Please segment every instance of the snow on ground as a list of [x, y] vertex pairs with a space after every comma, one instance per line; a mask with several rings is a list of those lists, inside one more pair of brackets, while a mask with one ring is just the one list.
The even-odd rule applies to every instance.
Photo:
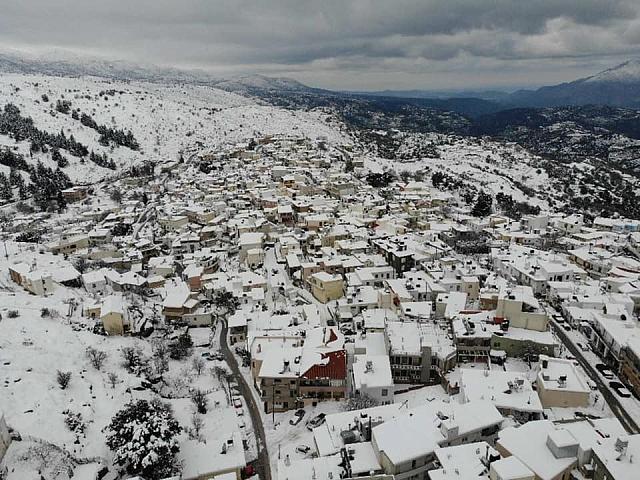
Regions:
[[[310, 419], [321, 413], [329, 414], [343, 412], [345, 403], [336, 401], [319, 402], [316, 407], [311, 406], [303, 408], [306, 412], [302, 421], [297, 425], [293, 426], [288, 423], [294, 417], [295, 410], [281, 413], [275, 413], [275, 422], [272, 414], [262, 414], [265, 432], [269, 446], [269, 454], [272, 472], [277, 472], [278, 460], [289, 455], [290, 459], [309, 458], [315, 450], [313, 432], [304, 424]], [[303, 445], [312, 448], [308, 453], [297, 452], [296, 448]]]
[[[300, 112], [257, 104], [254, 100], [211, 87], [188, 85], [170, 85], [139, 82], [120, 82], [91, 77], [73, 78], [36, 75], [4, 74], [0, 76], [0, 108], [9, 103], [16, 104], [22, 115], [31, 117], [36, 127], [51, 133], [63, 131], [97, 153], [106, 153], [122, 170], [143, 160], [160, 161], [177, 159], [180, 151], [186, 151], [198, 145], [211, 147], [230, 142], [237, 142], [256, 135], [281, 134], [297, 134], [315, 138], [325, 136], [329, 141], [342, 142], [345, 138], [340, 128], [326, 122], [326, 114], [319, 112]], [[125, 147], [103, 147], [98, 144], [99, 133], [67, 115], [55, 111], [56, 100], [71, 100], [71, 109], [77, 109], [92, 116], [97, 123], [120, 129], [132, 131], [141, 148], [137, 152]], [[94, 182], [115, 174], [110, 170], [99, 167], [88, 160], [84, 163], [66, 152], [61, 151], [71, 163], [64, 169], [72, 181]], [[17, 144], [10, 137], [0, 135], [0, 146], [16, 147], [30, 161], [41, 160], [47, 166], [56, 166], [48, 153], [29, 156], [29, 143], [25, 141]], [[42, 101], [42, 95], [47, 95], [49, 102]], [[8, 167], [0, 166], [0, 170], [7, 172]], [[103, 93], [114, 90], [113, 95]]]
[[[8, 275], [8, 265], [18, 259], [31, 263], [35, 257], [39, 269], [54, 268], [64, 262], [63, 258], [47, 254], [39, 254], [37, 250], [19, 249], [16, 243], [8, 243], [9, 261], [2, 254], [0, 261], [0, 410], [4, 411], [11, 426], [21, 434], [25, 442], [48, 442], [64, 450], [77, 459], [89, 459], [111, 465], [111, 455], [106, 445], [103, 430], [117, 411], [131, 400], [157, 397], [152, 391], [141, 388], [141, 378], [126, 371], [122, 364], [121, 350], [125, 347], [139, 347], [146, 356], [152, 355], [152, 342], [129, 337], [108, 337], [94, 334], [81, 326], [87, 319], [81, 316], [82, 308], [77, 308], [69, 317], [67, 300], [73, 298], [80, 305], [89, 299], [85, 291], [57, 285], [52, 293], [45, 297], [31, 295], [13, 282]], [[199, 376], [192, 367], [192, 359], [170, 360], [163, 394], [174, 398], [165, 398], [172, 406], [176, 417], [183, 428], [190, 428], [193, 409], [189, 389], [197, 388], [207, 392], [209, 410], [203, 417], [202, 440], [219, 447], [222, 432], [240, 431], [251, 447], [253, 434], [250, 420], [245, 421], [246, 409], [234, 408], [226, 385], [222, 385], [211, 369], [215, 366], [224, 366], [224, 362], [205, 360], [205, 368]], [[65, 426], [65, 410], [81, 414], [86, 426], [85, 432], [78, 436]], [[100, 371], [93, 368], [86, 355], [87, 346], [107, 353], [106, 361]], [[10, 479], [27, 479], [29, 473], [38, 469], [38, 465], [21, 466]], [[73, 374], [69, 386], [62, 390], [56, 380], [57, 370]], [[194, 348], [192, 357], [202, 357], [204, 351], [217, 351], [217, 344]], [[114, 387], [110, 384], [108, 375], [113, 372], [119, 378]], [[41, 312], [44, 307], [54, 313], [43, 318]], [[255, 440], [246, 457], [255, 456]], [[186, 431], [181, 437], [182, 442], [187, 440]], [[67, 478], [65, 473], [55, 478]]]
[[515, 201], [523, 201], [548, 209], [548, 203], [544, 198], [533, 197], [522, 191], [518, 182], [532, 189], [543, 197], [548, 194], [549, 178], [544, 169], [540, 169], [535, 165], [539, 158], [514, 145], [507, 145], [492, 141], [432, 134], [433, 139], [438, 140], [438, 151], [441, 158], [417, 158], [412, 161], [400, 161], [381, 158], [365, 158], [365, 168], [378, 173], [385, 168], [390, 168], [399, 173], [403, 171], [415, 172], [429, 168], [432, 172], [439, 171], [461, 179], [493, 195], [500, 193], [512, 196]]

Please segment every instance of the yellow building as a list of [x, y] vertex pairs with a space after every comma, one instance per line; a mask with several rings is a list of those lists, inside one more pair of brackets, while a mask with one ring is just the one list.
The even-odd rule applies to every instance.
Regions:
[[100, 319], [107, 334], [112, 335], [122, 335], [130, 331], [130, 325], [127, 319], [122, 296], [118, 295], [110, 295], [103, 300], [100, 310]]
[[317, 272], [310, 276], [309, 281], [312, 291], [312, 293], [317, 300], [323, 303], [326, 303], [332, 300], [336, 300], [342, 297], [344, 292], [344, 279], [339, 275], [332, 275], [325, 272]]

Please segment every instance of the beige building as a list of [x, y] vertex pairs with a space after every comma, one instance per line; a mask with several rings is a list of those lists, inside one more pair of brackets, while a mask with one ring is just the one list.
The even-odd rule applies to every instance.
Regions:
[[116, 295], [110, 295], [104, 299], [101, 308], [100, 315], [100, 319], [106, 332], [110, 335], [122, 335], [130, 331], [130, 326], [123, 303], [123, 297]]
[[89, 247], [89, 236], [85, 234], [79, 234], [71, 233], [69, 234], [64, 234], [59, 240], [59, 241], [48, 244], [48, 247], [51, 252], [55, 254], [70, 254]]
[[517, 286], [515, 287], [506, 287], [501, 290], [498, 297], [496, 313], [496, 319], [500, 321], [509, 321], [509, 325], [513, 327], [541, 331], [546, 331], [548, 323], [547, 315], [540, 305], [538, 301], [534, 296], [532, 288], [528, 286]]
[[344, 283], [343, 278], [339, 275], [334, 275], [324, 272], [317, 272], [310, 276], [309, 281], [313, 295], [319, 302], [326, 303], [332, 300], [336, 300], [342, 297], [344, 293]]
[[52, 277], [48, 272], [42, 271], [34, 271], [30, 266], [25, 263], [19, 263], [9, 267], [10, 276], [13, 281], [34, 295], [43, 296], [53, 291], [55, 287]]
[[176, 215], [172, 216], [164, 217], [158, 219], [159, 224], [167, 230], [178, 230], [184, 226], [188, 224], [189, 220], [186, 215]]
[[573, 361], [564, 359], [558, 359], [546, 356], [541, 356], [540, 359], [541, 368], [537, 378], [537, 388], [539, 396], [544, 408], [559, 407], [585, 407], [589, 406], [590, 390], [585, 379], [577, 370]]
[[[246, 259], [250, 251], [262, 250], [265, 236], [263, 232], [246, 232], [244, 233], [240, 233], [238, 242], [239, 248], [239, 259], [241, 262]], [[251, 257], [255, 257], [255, 252], [253, 252]]]

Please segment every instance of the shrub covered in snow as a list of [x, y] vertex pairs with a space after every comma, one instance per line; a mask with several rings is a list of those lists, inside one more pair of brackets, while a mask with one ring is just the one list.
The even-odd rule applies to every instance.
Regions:
[[132, 475], [141, 475], [147, 478], [164, 478], [178, 473], [179, 469], [175, 458], [179, 450], [179, 443], [177, 437], [181, 432], [182, 428], [175, 419], [170, 406], [157, 400], [152, 401], [138, 400], [127, 405], [115, 415], [105, 430], [107, 436], [106, 443], [114, 454], [114, 462]]

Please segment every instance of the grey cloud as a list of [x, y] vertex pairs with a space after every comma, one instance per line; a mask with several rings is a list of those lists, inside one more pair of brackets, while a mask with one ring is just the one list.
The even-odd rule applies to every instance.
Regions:
[[630, 55], [640, 51], [640, 4], [635, 0], [265, 0], [105, 0], [29, 1], [5, 2], [0, 19], [0, 46], [41, 50], [57, 48], [120, 59], [233, 72], [289, 72], [302, 77], [328, 78], [329, 86], [363, 88], [367, 86], [347, 85], [350, 72], [370, 71], [372, 79], [388, 78], [394, 72], [400, 84], [408, 79], [433, 78], [433, 71], [458, 71], [460, 58], [468, 65], [486, 65], [524, 60], [531, 66], [536, 59], [549, 59], [545, 65], [563, 68], [562, 58], [583, 57], [586, 66], [596, 57]]

